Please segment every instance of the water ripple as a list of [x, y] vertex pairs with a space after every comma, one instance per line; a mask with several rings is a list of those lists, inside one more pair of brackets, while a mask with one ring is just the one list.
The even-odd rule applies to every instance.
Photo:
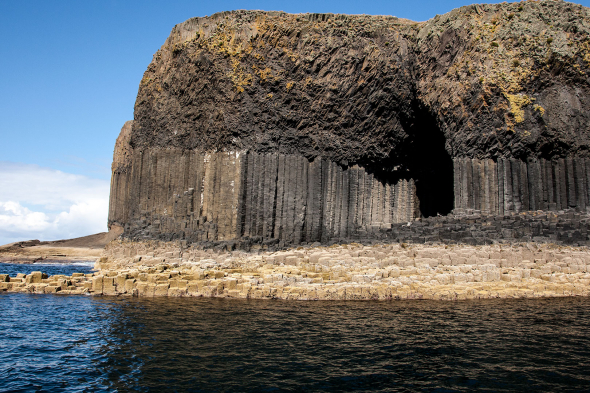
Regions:
[[590, 391], [587, 377], [590, 372], [590, 300], [585, 298], [448, 302], [413, 301], [407, 302], [301, 302], [212, 299], [145, 299], [1, 294], [0, 299], [0, 391], [168, 391], [213, 392], [251, 391], [437, 391]]
[[18, 273], [29, 274], [34, 271], [40, 271], [49, 275], [65, 275], [70, 276], [74, 273], [92, 273], [95, 262], [89, 261], [87, 262], [63, 263], [45, 263], [23, 264], [18, 264], [0, 263], [0, 274], [8, 274], [12, 277], [15, 277]]

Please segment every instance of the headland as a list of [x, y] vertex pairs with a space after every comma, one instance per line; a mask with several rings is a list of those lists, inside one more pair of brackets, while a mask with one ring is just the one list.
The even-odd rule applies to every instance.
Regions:
[[98, 272], [91, 276], [6, 278], [0, 287], [11, 291], [150, 296], [209, 296], [294, 299], [353, 299], [522, 297], [588, 295], [590, 264], [587, 259], [590, 240], [590, 11], [585, 7], [557, 0], [465, 6], [422, 23], [386, 16], [233, 11], [179, 23], [150, 63], [140, 84], [133, 120], [125, 123], [114, 147], [108, 226], [117, 238], [107, 245], [97, 264]]

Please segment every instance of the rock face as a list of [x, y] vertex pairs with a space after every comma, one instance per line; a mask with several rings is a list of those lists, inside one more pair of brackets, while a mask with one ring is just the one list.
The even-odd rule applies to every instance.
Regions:
[[282, 244], [364, 238], [420, 217], [482, 211], [496, 216], [530, 210], [586, 209], [590, 204], [590, 111], [590, 12], [584, 7], [559, 0], [464, 7], [422, 23], [384, 16], [316, 14], [292, 15], [279, 12], [241, 11], [219, 13], [207, 18], [194, 18], [176, 26], [147, 69], [140, 85], [133, 124], [127, 122], [116, 144], [108, 225], [122, 225], [130, 238], [202, 241], [225, 241], [245, 238]]

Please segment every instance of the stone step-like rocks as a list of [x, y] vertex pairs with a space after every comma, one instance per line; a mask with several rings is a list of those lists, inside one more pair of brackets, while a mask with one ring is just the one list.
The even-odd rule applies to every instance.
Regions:
[[[79, 294], [150, 297], [156, 296], [288, 299], [308, 300], [391, 299], [444, 299], [448, 300], [505, 297], [587, 296], [590, 292], [590, 254], [588, 248], [537, 244], [477, 246], [455, 245], [418, 245], [384, 244], [369, 246], [357, 244], [337, 245], [329, 247], [302, 247], [285, 251], [252, 253], [189, 249], [180, 249], [177, 243], [138, 243], [123, 242], [110, 245], [107, 255], [98, 263], [101, 270], [91, 274], [76, 273], [71, 276], [45, 276], [40, 272], [12, 277], [0, 274], [0, 291], [32, 293]], [[130, 257], [124, 252], [132, 246], [142, 254]]]

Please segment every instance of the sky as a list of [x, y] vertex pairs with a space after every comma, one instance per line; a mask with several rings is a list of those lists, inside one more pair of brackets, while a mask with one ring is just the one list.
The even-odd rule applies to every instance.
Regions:
[[[320, 1], [200, 1], [112, 0], [90, 1], [66, 0], [0, 0], [0, 244], [29, 239], [52, 240], [81, 236], [106, 231], [110, 168], [115, 140], [124, 122], [133, 119], [133, 109], [139, 83], [154, 54], [165, 41], [173, 26], [195, 16], [206, 16], [220, 11], [240, 9], [278, 10], [291, 13], [322, 12], [357, 14], [392, 15], [417, 21], [424, 21], [458, 7], [474, 3], [467, 0], [361, 1], [340, 0]], [[590, 6], [590, 0], [575, 1], [585, 6]]]

